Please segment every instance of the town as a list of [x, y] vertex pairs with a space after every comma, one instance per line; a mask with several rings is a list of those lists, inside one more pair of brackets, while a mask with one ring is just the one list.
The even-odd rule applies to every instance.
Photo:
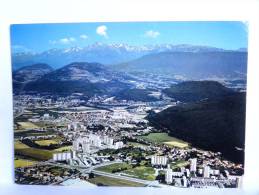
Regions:
[[68, 96], [60, 96], [48, 94], [39, 94], [35, 93], [14, 95], [15, 179], [16, 183], [23, 184], [54, 185], [124, 186], [135, 186], [195, 188], [237, 188], [242, 184], [243, 164], [237, 164], [225, 159], [220, 152], [207, 151], [193, 146], [189, 143], [171, 136], [162, 129], [158, 129], [151, 125], [146, 117], [151, 112], [159, 112], [169, 107], [176, 106], [179, 102], [157, 92], [150, 95], [158, 98], [158, 101], [150, 102], [119, 100], [113, 97], [103, 96], [95, 96], [88, 99], [78, 92]]

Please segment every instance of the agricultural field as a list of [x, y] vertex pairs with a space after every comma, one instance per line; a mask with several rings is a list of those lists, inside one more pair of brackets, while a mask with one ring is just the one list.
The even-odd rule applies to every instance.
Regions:
[[15, 154], [26, 158], [26, 157], [29, 158], [36, 160], [42, 161], [43, 160], [48, 160], [52, 158], [52, 154], [53, 154], [51, 151], [39, 149], [29, 147], [27, 148], [19, 149], [15, 149]]
[[18, 129], [23, 130], [31, 129], [35, 129], [40, 128], [38, 126], [31, 122], [18, 122], [17, 121]]
[[96, 170], [111, 173], [116, 173], [116, 172], [124, 174], [123, 173], [127, 176], [141, 179], [150, 180], [155, 180], [154, 172], [155, 174], [155, 172], [153, 168], [152, 167], [148, 167], [141, 165], [142, 166], [137, 166], [133, 168], [133, 166], [129, 164], [125, 163], [118, 163], [114, 164], [97, 168]]
[[72, 146], [64, 146], [53, 150], [53, 152], [61, 152], [70, 151], [72, 148]]
[[19, 141], [15, 141], [14, 146], [15, 150], [20, 149], [24, 149], [31, 148], [25, 144], [23, 144], [23, 143]]
[[184, 141], [170, 136], [166, 133], [151, 133], [145, 136], [138, 136], [141, 138], [148, 141], [156, 143], [163, 143], [167, 145], [176, 147], [183, 148], [187, 147], [190, 145], [186, 142], [184, 142]]
[[88, 180], [89, 182], [94, 184], [98, 186], [112, 186], [129, 187], [144, 187], [144, 185], [139, 183], [129, 181], [113, 178], [108, 177], [104, 176], [97, 176]]
[[154, 174], [155, 174], [155, 172], [153, 168], [151, 167], [141, 166], [137, 166], [137, 167], [130, 169], [128, 169], [122, 172], [123, 173], [127, 174], [127, 175], [135, 177], [141, 179], [153, 181], [156, 178]]
[[144, 145], [144, 147], [148, 145], [136, 142], [127, 142], [127, 144], [132, 146], [135, 147], [143, 147]]
[[35, 141], [35, 143], [41, 146], [48, 146], [52, 144], [58, 144], [60, 141], [60, 139], [50, 139], [46, 140], [39, 140]]
[[180, 148], [186, 148], [190, 145], [188, 143], [181, 141], [180, 141], [176, 140], [178, 141], [173, 141], [165, 142], [163, 143], [169, 146]]
[[111, 173], [118, 172], [119, 172], [126, 169], [131, 169], [132, 167], [132, 166], [126, 163], [116, 163], [114, 164], [113, 164], [105, 166], [100, 167], [95, 170]]
[[51, 151], [41, 149], [33, 148], [19, 141], [15, 141], [14, 145], [15, 153], [16, 155], [27, 158], [35, 160], [48, 160], [52, 158], [52, 156], [53, 152]]
[[17, 158], [17, 160], [16, 158], [14, 162], [15, 168], [19, 168], [31, 166], [37, 163], [37, 161], [23, 159]]

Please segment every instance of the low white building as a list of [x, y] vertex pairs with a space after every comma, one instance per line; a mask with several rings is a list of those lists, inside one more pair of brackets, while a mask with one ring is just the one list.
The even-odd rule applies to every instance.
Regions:
[[53, 161], [66, 161], [72, 158], [72, 156], [71, 152], [65, 152], [63, 153], [57, 153], [53, 154], [53, 159], [52, 157]]
[[151, 157], [151, 164], [154, 165], [160, 165], [165, 166], [167, 164], [168, 158], [165, 156], [155, 156], [157, 155]]

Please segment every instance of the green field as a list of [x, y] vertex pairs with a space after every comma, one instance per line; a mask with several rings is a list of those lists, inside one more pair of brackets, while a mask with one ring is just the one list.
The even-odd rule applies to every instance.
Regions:
[[72, 148], [72, 146], [64, 146], [53, 150], [53, 152], [61, 152], [70, 151]]
[[169, 146], [180, 148], [185, 148], [189, 146], [189, 144], [185, 142], [181, 142], [177, 140], [178, 141], [174, 140], [176, 141], [162, 142], [165, 144]]
[[155, 174], [155, 172], [153, 168], [144, 166], [143, 165], [139, 166], [133, 168], [133, 166], [129, 164], [125, 163], [118, 163], [110, 165], [109, 165], [97, 168], [96, 170], [111, 173], [116, 173], [114, 172], [124, 173], [126, 177], [127, 176], [141, 179], [150, 180], [155, 180], [154, 172]]
[[105, 166], [100, 167], [95, 170], [111, 173], [118, 172], [122, 170], [129, 169], [133, 168], [132, 167], [132, 166], [126, 163], [117, 163], [113, 164]]
[[148, 146], [146, 145], [141, 143], [135, 142], [127, 142], [127, 144], [135, 147]]
[[15, 141], [14, 146], [15, 150], [18, 149], [24, 149], [31, 148], [25, 144], [23, 144], [23, 143], [19, 141]]
[[144, 185], [139, 183], [129, 181], [113, 178], [102, 176], [97, 176], [95, 177], [88, 180], [88, 181], [96, 185], [101, 186], [113, 186], [130, 187], [144, 187]]
[[148, 141], [156, 143], [163, 143], [170, 146], [178, 147], [182, 148], [187, 147], [190, 145], [186, 142], [184, 142], [184, 141], [170, 136], [166, 133], [150, 133], [150, 134], [143, 136], [138, 136], [141, 138]]
[[17, 122], [18, 126], [20, 130], [35, 129], [39, 128], [38, 127], [38, 126], [31, 122]]
[[14, 165], [15, 163], [15, 168], [18, 168], [31, 166], [37, 163], [37, 161], [28, 160], [24, 159], [18, 159], [20, 158], [16, 159], [15, 158]]
[[[53, 152], [51, 151], [41, 149], [33, 148], [19, 141], [15, 141], [14, 145], [15, 153], [16, 155], [27, 158], [37, 160], [48, 160], [52, 158], [52, 156]], [[16, 163], [23, 163], [23, 161], [19, 161]], [[27, 160], [25, 159], [24, 159], [22, 160]]]
[[155, 172], [153, 168], [152, 167], [138, 166], [137, 167], [130, 169], [128, 169], [124, 171], [121, 172], [124, 173], [128, 175], [132, 175], [134, 177], [141, 179], [147, 180], [151, 180], [151, 181], [155, 180], [155, 175], [154, 177]]
[[61, 139], [50, 139], [46, 140], [39, 140], [35, 141], [35, 143], [41, 146], [48, 146], [52, 144], [58, 144], [60, 140]]

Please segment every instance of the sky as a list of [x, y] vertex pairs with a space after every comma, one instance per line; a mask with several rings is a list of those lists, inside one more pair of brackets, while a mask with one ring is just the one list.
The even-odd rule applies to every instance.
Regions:
[[93, 44], [97, 42], [109, 44], [121, 43], [136, 46], [158, 44], [185, 44], [209, 46], [227, 49], [232, 49], [247, 48], [247, 27], [245, 23], [239, 22], [228, 22], [223, 22], [122, 22], [100, 23], [79, 23], [47, 24], [17, 24], [11, 26], [11, 43], [13, 52], [42, 52], [50, 49], [57, 48], [82, 47]]

